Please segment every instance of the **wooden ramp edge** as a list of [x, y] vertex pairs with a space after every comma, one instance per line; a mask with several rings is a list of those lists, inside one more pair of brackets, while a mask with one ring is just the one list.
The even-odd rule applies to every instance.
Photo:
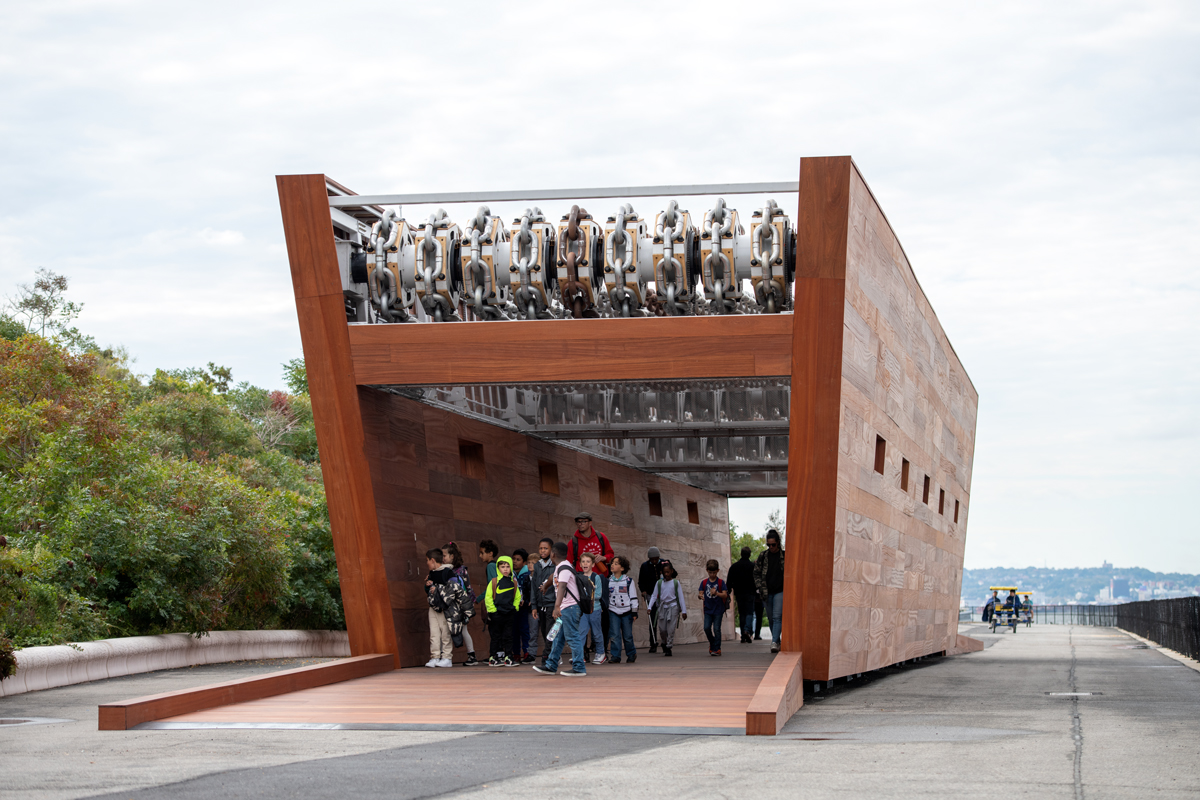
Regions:
[[372, 654], [189, 689], [146, 696], [99, 706], [99, 730], [128, 730], [142, 723], [231, 704], [244, 702], [368, 676], [394, 670], [393, 654]]
[[784, 652], [777, 654], [763, 678], [746, 712], [746, 735], [776, 735], [796, 711], [803, 705], [802, 654]]

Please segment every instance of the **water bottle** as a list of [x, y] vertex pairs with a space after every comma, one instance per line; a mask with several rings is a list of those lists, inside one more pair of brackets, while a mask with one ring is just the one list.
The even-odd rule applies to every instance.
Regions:
[[553, 642], [560, 632], [562, 625], [562, 619], [558, 618], [555, 622], [551, 629], [547, 633], [546, 638], [548, 642]]

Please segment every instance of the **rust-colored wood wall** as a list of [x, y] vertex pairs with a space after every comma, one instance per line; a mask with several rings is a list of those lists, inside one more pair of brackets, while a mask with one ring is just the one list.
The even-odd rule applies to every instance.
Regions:
[[[521, 546], [534, 553], [542, 536], [565, 541], [575, 531], [574, 516], [583, 509], [593, 513], [596, 527], [608, 536], [617, 554], [629, 557], [635, 574], [649, 546], [656, 546], [678, 567], [691, 612], [676, 636], [679, 643], [703, 641], [702, 618], [693, 601], [709, 557], [719, 560], [723, 576], [730, 565], [727, 498], [711, 493], [383, 391], [359, 387], [360, 405], [396, 636], [403, 666], [421, 665], [429, 658], [427, 612], [423, 585], [426, 575], [425, 550], [453, 541], [461, 548], [477, 592], [484, 590], [485, 568], [477, 559], [478, 541], [489, 538], [499, 543], [502, 556]], [[465, 476], [460, 460], [459, 442], [483, 445], [484, 479]], [[538, 461], [556, 464], [559, 494], [542, 491]], [[477, 618], [469, 627], [479, 656], [486, 657], [488, 638]], [[600, 503], [600, 477], [614, 481], [615, 507]], [[647, 640], [646, 614], [635, 623], [635, 641], [644, 647]], [[662, 516], [650, 515], [649, 491], [661, 493]], [[689, 523], [687, 501], [698, 503], [699, 523]], [[726, 618], [726, 635], [732, 635], [732, 614]]]
[[[796, 291], [798, 313], [803, 305], [811, 321], [796, 320], [797, 330], [815, 338], [802, 351], [801, 336], [793, 343], [793, 457], [799, 452], [811, 469], [789, 496], [789, 528], [800, 533], [788, 539], [805, 581], [789, 608], [800, 610], [795, 633], [803, 644], [805, 678], [827, 680], [951, 648], [955, 639], [974, 446], [978, 395], [951, 346], [888, 221], [850, 157], [802, 160], [799, 228], [801, 260]], [[836, 453], [830, 453], [831, 416], [837, 397]], [[882, 473], [876, 471], [879, 438], [884, 439]], [[900, 488], [904, 460], [909, 461], [907, 490]], [[805, 394], [795, 390], [804, 380], [817, 382]], [[925, 476], [930, 480], [928, 503], [923, 499]]]
[[324, 175], [294, 175], [276, 177], [311, 399], [344, 610], [352, 654], [356, 656], [398, 652], [387, 602], [387, 587], [368, 469], [363, 452], [363, 437], [333, 231]]

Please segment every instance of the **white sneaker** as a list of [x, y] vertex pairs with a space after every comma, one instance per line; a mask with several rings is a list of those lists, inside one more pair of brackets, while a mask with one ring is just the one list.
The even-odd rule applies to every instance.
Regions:
[[423, 666], [433, 668], [439, 666], [439, 659], [432, 658]]
[[448, 668], [453, 666], [452, 660], [448, 658], [437, 660], [434, 666], [444, 668]]

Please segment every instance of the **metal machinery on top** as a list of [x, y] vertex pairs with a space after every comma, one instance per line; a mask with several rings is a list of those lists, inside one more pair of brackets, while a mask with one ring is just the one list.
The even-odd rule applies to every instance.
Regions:
[[518, 320], [723, 314], [776, 313], [790, 310], [796, 260], [796, 236], [789, 218], [772, 199], [752, 212], [748, 232], [738, 212], [720, 199], [698, 219], [672, 199], [650, 222], [625, 202], [602, 222], [576, 204], [554, 225], [540, 207], [531, 206], [507, 225], [484, 204], [460, 225], [439, 209], [419, 225], [402, 218], [396, 208], [335, 217], [347, 318], [351, 323], [384, 323]]
[[[369, 204], [330, 184], [331, 205], [341, 200], [345, 212], [333, 214], [347, 321], [351, 324], [379, 324], [776, 314], [791, 311], [796, 262], [796, 235], [791, 220], [773, 198], [750, 213], [748, 231], [739, 212], [720, 197], [701, 215], [695, 215], [673, 198], [649, 220], [629, 202], [619, 203], [603, 223], [576, 203], [554, 224], [540, 206], [530, 206], [508, 224], [486, 204], [458, 223], [439, 207], [418, 225], [401, 217], [401, 203]], [[417, 387], [379, 384], [379, 388], [655, 473], [730, 496], [781, 496], [786, 490], [790, 381], [783, 377], [726, 380]], [[681, 186], [672, 188], [691, 194], [704, 187]]]

